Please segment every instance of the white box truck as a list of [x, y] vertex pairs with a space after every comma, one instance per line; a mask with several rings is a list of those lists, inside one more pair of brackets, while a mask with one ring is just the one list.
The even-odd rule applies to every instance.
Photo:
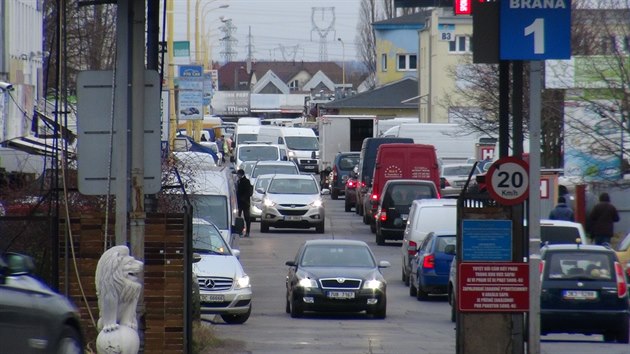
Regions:
[[325, 115], [318, 118], [320, 148], [319, 152], [320, 160], [320, 170], [324, 170], [328, 167], [332, 168], [332, 164], [337, 153], [355, 151], [360, 152], [364, 138], [375, 137], [377, 117], [373, 115]]

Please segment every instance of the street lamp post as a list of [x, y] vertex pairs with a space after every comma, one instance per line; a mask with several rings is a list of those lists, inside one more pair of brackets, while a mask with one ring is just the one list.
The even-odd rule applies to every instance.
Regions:
[[341, 43], [342, 47], [342, 83], [345, 90], [345, 46], [344, 41], [340, 38], [336, 39]]

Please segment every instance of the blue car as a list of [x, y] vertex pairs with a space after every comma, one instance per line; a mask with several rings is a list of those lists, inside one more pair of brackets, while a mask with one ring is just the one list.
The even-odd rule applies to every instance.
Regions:
[[422, 242], [418, 248], [418, 253], [411, 259], [410, 285], [409, 296], [416, 296], [418, 300], [426, 300], [430, 294], [436, 294], [440, 295], [447, 294], [450, 266], [455, 254], [456, 235], [451, 231], [445, 232], [430, 232]]

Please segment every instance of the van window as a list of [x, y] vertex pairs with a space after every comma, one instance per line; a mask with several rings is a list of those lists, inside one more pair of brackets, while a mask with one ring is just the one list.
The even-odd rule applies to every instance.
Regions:
[[579, 229], [575, 227], [556, 226], [548, 225], [540, 225], [541, 241], [542, 243], [553, 244], [575, 244], [577, 239], [581, 237], [580, 234]]
[[278, 147], [274, 146], [253, 146], [249, 147], [247, 145], [239, 147], [237, 154], [239, 160], [244, 161], [274, 161], [280, 159]]
[[311, 136], [312, 137], [306, 136], [289, 136], [285, 137], [287, 148], [293, 150], [302, 150], [306, 151], [319, 150], [319, 146], [318, 142], [317, 137]]
[[359, 156], [345, 156], [347, 157], [343, 157], [339, 160], [339, 164], [338, 166], [340, 170], [345, 171], [349, 171], [353, 169], [359, 162]]
[[228, 229], [228, 214], [229, 209], [227, 205], [227, 200], [226, 196], [220, 195], [191, 195], [194, 213], [194, 217], [200, 218], [206, 220], [215, 224], [219, 229], [223, 230]]
[[250, 133], [252, 134], [241, 133], [243, 134], [237, 134], [237, 144], [240, 144], [248, 141], [252, 142], [257, 141], [258, 137], [258, 134]]
[[432, 231], [449, 230], [456, 230], [457, 222], [457, 211], [456, 207], [449, 207], [442, 206], [438, 207], [429, 207], [419, 208], [418, 216], [413, 220], [414, 224], [414, 230], [420, 230], [428, 232]]
[[384, 205], [389, 206], [410, 206], [414, 200], [419, 199], [435, 198], [435, 190], [428, 185], [408, 184], [394, 184], [389, 187], [386, 193]]

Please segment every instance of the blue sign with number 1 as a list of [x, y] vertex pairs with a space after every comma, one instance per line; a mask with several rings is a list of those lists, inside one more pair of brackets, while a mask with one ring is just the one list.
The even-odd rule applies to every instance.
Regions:
[[500, 21], [500, 60], [532, 60], [567, 59], [571, 58], [571, 0], [501, 0]]

